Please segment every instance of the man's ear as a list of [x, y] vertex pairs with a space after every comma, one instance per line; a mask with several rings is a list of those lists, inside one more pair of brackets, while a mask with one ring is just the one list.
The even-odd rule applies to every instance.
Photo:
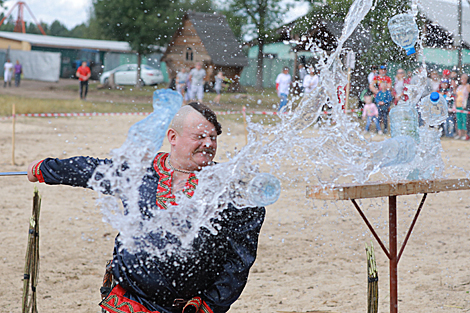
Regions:
[[170, 144], [170, 145], [174, 146], [176, 144], [177, 134], [178, 136], [177, 132], [174, 130], [175, 129], [169, 128], [167, 132], [167, 137]]

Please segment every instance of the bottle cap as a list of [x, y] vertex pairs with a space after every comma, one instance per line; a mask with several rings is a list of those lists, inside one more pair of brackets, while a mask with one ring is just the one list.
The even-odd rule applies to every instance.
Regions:
[[440, 96], [438, 92], [432, 92], [430, 95], [430, 99], [432, 102], [436, 102], [438, 101]]
[[406, 53], [408, 56], [413, 54], [417, 52], [416, 51], [414, 47], [413, 45], [413, 47], [406, 49]]

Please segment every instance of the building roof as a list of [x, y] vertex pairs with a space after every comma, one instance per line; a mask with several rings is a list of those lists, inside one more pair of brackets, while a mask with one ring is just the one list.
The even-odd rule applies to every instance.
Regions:
[[90, 49], [104, 51], [131, 52], [132, 50], [130, 46], [127, 42], [118, 41], [102, 40], [86, 39], [41, 35], [12, 32], [8, 32], [0, 31], [0, 38], [4, 38], [19, 41], [29, 42], [33, 46], [75, 49]]
[[[440, 26], [453, 34], [454, 39], [458, 41], [458, 0], [427, 0], [425, 1], [419, 1], [418, 4], [420, 12], [433, 22], [439, 24]], [[462, 1], [462, 40], [468, 45], [470, 45], [470, 4], [466, 1]]]
[[186, 15], [193, 25], [203, 44], [215, 65], [228, 66], [244, 66], [248, 65], [248, 61], [241, 49], [241, 46], [236, 39], [226, 20], [225, 16], [217, 14], [192, 12], [190, 11]]

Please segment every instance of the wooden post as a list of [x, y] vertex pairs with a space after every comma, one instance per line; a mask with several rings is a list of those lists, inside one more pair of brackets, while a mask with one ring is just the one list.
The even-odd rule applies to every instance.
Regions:
[[348, 83], [347, 83], [346, 87], [346, 91], [345, 108], [345, 113], [349, 112], [348, 111], [349, 94], [350, 88], [350, 75], [351, 69], [352, 68], [348, 67], [347, 78]]
[[248, 142], [248, 138], [247, 140], [248, 133], [247, 129], [246, 112], [246, 108], [244, 105], [242, 109], [243, 115], [244, 125], [245, 137], [245, 141], [247, 145]]
[[12, 159], [11, 161], [12, 165], [16, 165], [15, 162], [15, 121], [16, 117], [15, 110], [15, 105], [13, 102], [12, 109]]
[[397, 268], [398, 264], [397, 255], [397, 227], [396, 196], [390, 196], [389, 199], [389, 244], [390, 262], [389, 266], [390, 270], [390, 313], [398, 313], [398, 286], [397, 275], [398, 277]]

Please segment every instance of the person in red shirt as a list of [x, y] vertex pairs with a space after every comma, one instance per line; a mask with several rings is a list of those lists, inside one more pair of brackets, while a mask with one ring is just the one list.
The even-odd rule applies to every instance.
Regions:
[[387, 73], [387, 69], [386, 65], [382, 65], [379, 69], [379, 75], [378, 75], [374, 77], [372, 82], [369, 87], [370, 90], [375, 94], [377, 94], [379, 90], [379, 87], [382, 82], [385, 82], [387, 85], [387, 90], [391, 91], [392, 87], [392, 81], [390, 77], [386, 75]]
[[79, 79], [80, 83], [80, 87], [79, 91], [80, 95], [80, 99], [86, 100], [86, 98], [88, 90], [88, 81], [91, 75], [91, 71], [89, 67], [87, 66], [87, 62], [83, 61], [81, 66], [77, 69], [76, 75]]

